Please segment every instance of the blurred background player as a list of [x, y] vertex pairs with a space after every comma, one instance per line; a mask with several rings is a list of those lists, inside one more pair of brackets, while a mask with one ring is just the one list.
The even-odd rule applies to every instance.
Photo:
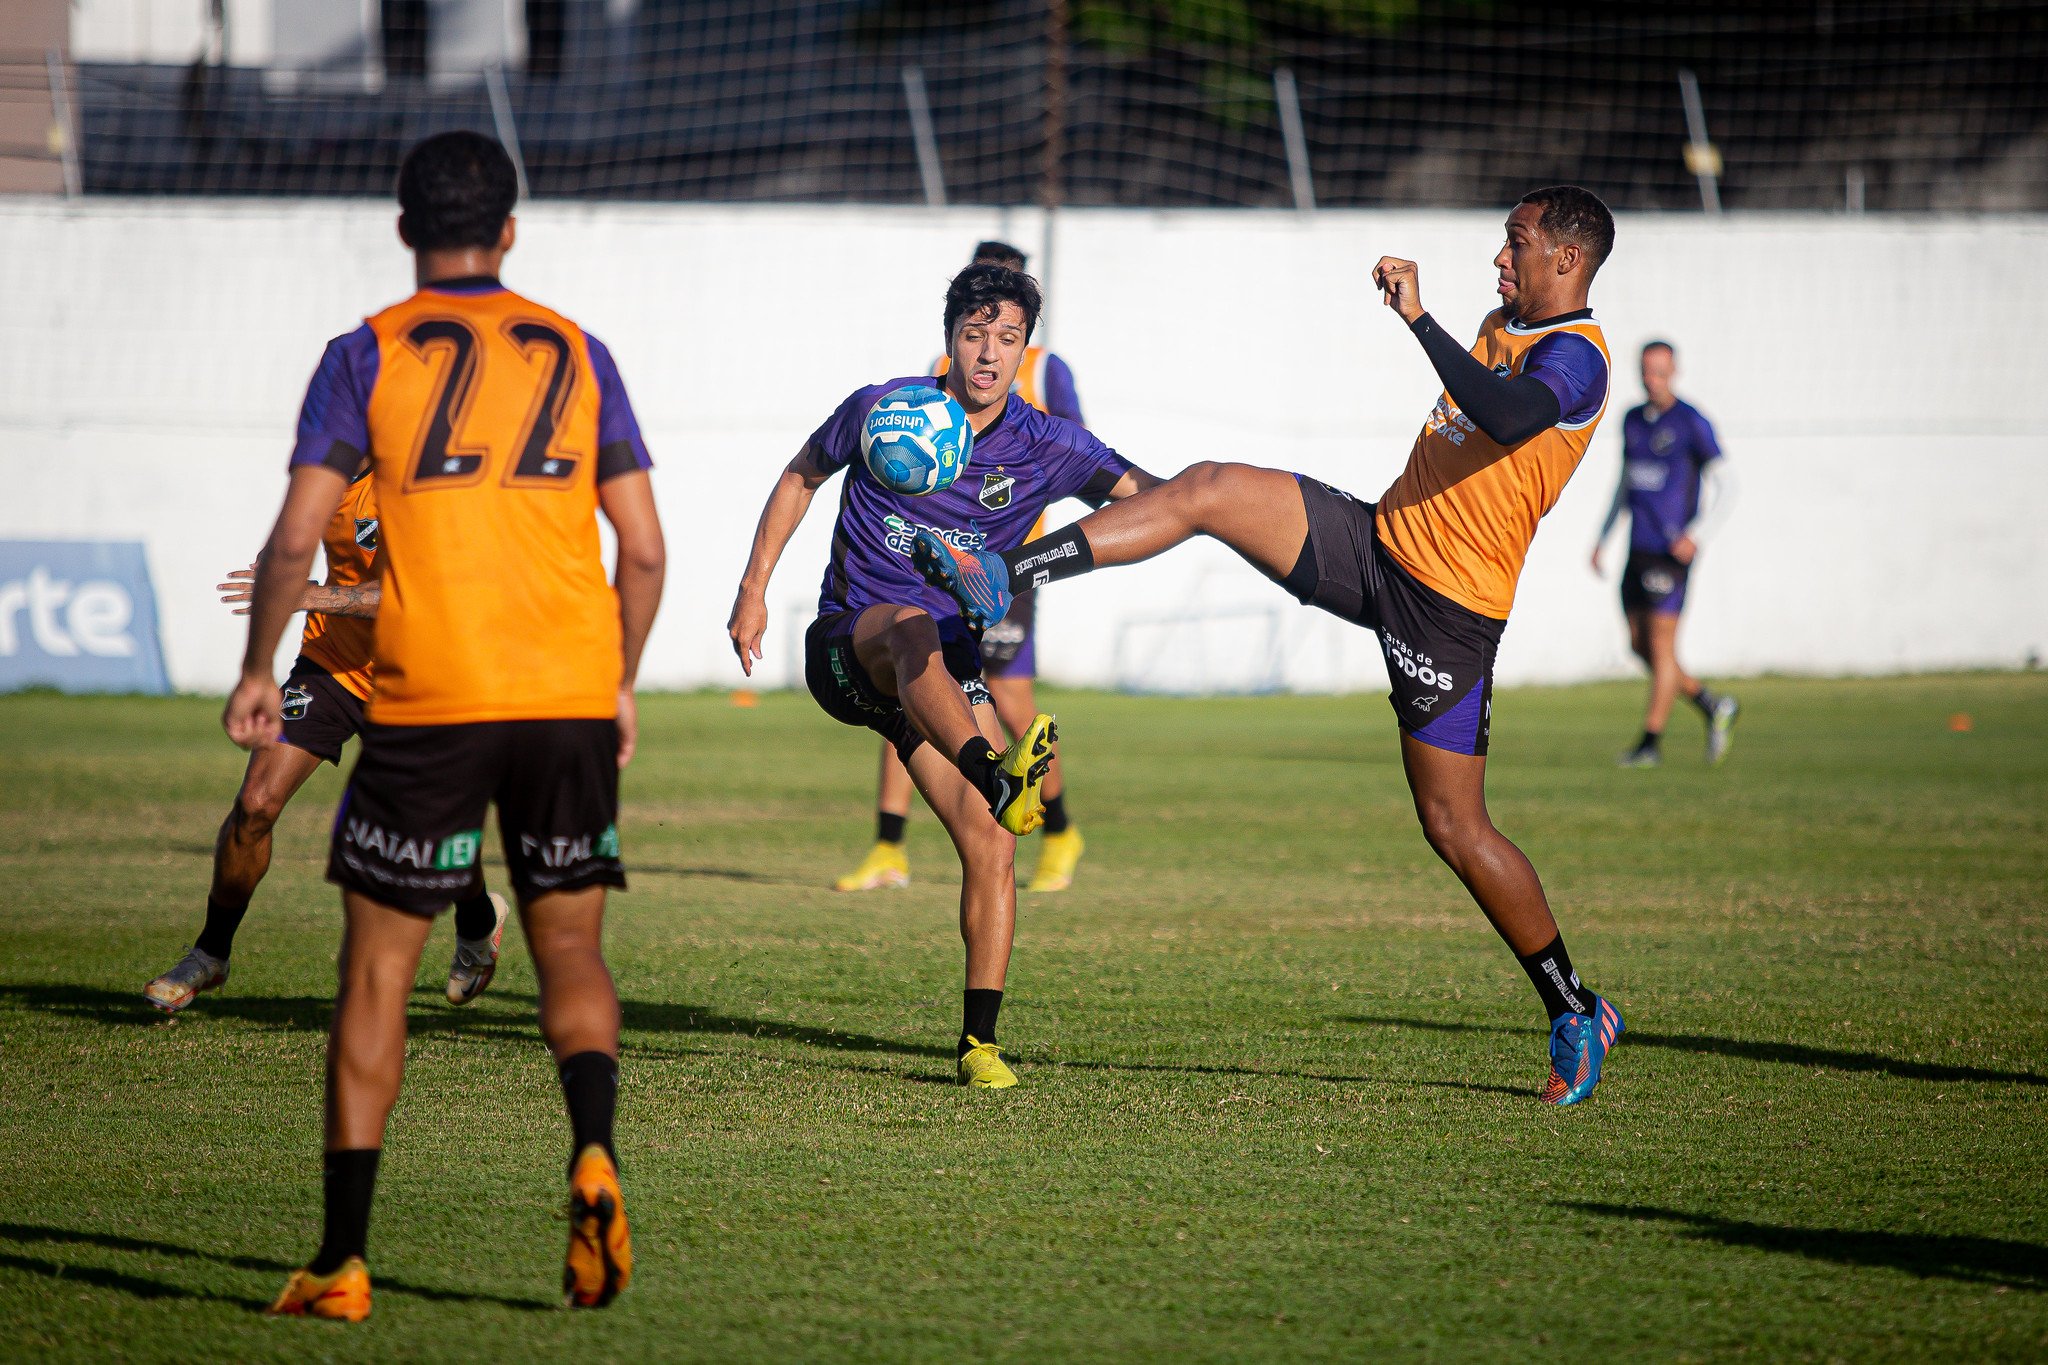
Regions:
[[[371, 1311], [366, 1232], [385, 1128], [402, 1083], [408, 995], [434, 915], [477, 886], [485, 808], [497, 805], [503, 854], [538, 978], [541, 1031], [555, 1059], [573, 1131], [564, 1296], [572, 1306], [602, 1307], [629, 1283], [633, 1261], [613, 1145], [620, 1007], [601, 947], [606, 888], [625, 886], [617, 829], [617, 786], [637, 736], [632, 687], [663, 584], [664, 553], [643, 440], [610, 353], [569, 319], [503, 288], [496, 277], [515, 236], [516, 169], [498, 143], [473, 132], [448, 132], [421, 142], [399, 171], [400, 237], [414, 253], [417, 292], [329, 345], [306, 395], [284, 504], [256, 572], [248, 647], [223, 722], [235, 742], [251, 747], [276, 739], [280, 701], [269, 664], [318, 542], [367, 451], [374, 467], [388, 597], [379, 606], [374, 652], [376, 675], [358, 757], [334, 825], [327, 876], [342, 887], [345, 924], [328, 1048], [323, 1241], [312, 1262], [289, 1278], [271, 1313], [360, 1320]], [[617, 532], [617, 586], [605, 582], [598, 512]]]
[[[380, 597], [376, 559], [378, 524], [369, 460], [360, 461], [322, 539], [327, 569], [326, 584], [307, 583], [298, 606], [307, 612], [298, 658], [285, 681], [278, 741], [259, 746], [250, 758], [241, 787], [217, 837], [204, 923], [199, 935], [179, 962], [145, 986], [145, 999], [157, 1009], [174, 1013], [227, 982], [234, 937], [271, 859], [272, 831], [284, 808], [322, 761], [338, 764], [345, 741], [361, 732], [373, 681], [373, 620]], [[502, 897], [479, 887], [456, 901], [456, 946], [445, 993], [451, 1004], [468, 1004], [480, 996], [494, 974], [508, 908]], [[252, 570], [235, 570], [220, 587], [224, 601], [246, 616]]]
[[[982, 672], [1003, 731], [1014, 739], [1038, 712], [1035, 695], [1035, 594], [1019, 593], [1007, 617], [982, 635]], [[904, 836], [914, 788], [907, 770], [891, 743], [881, 744], [876, 842], [859, 865], [834, 883], [837, 890], [846, 892], [905, 886], [911, 881]], [[1067, 890], [1085, 845], [1064, 804], [1064, 769], [1055, 743], [1055, 761], [1043, 787], [1045, 809], [1038, 862], [1025, 889], [1031, 893]], [[1062, 358], [1044, 346], [1027, 345], [1011, 392], [1041, 412], [1085, 425], [1071, 369]], [[1023, 273], [1029, 260], [1024, 252], [1004, 242], [990, 240], [977, 244], [969, 264], [988, 264]], [[934, 360], [931, 374], [942, 378], [951, 366], [950, 356], [942, 355]], [[1043, 532], [1042, 515], [1028, 538]]]
[[1707, 723], [1706, 761], [1717, 765], [1727, 754], [1740, 707], [1734, 697], [1714, 693], [1680, 666], [1675, 644], [1690, 573], [1702, 545], [1724, 519], [1731, 504], [1732, 484], [1711, 424], [1695, 407], [1674, 395], [1675, 349], [1668, 341], [1653, 340], [1641, 352], [1641, 377], [1647, 400], [1624, 415], [1623, 466], [1614, 497], [1593, 548], [1591, 566], [1599, 574], [1604, 543], [1624, 513], [1630, 520], [1629, 550], [1619, 590], [1634, 652], [1651, 670], [1650, 692], [1641, 740], [1618, 761], [1622, 767], [1653, 768], [1661, 762], [1661, 738], [1676, 696], [1684, 694]]
[[974, 263], [958, 273], [947, 289], [942, 323], [952, 363], [941, 382], [964, 411], [975, 436], [970, 467], [948, 487], [918, 497], [890, 490], [869, 471], [859, 448], [866, 418], [879, 399], [900, 386], [929, 383], [929, 376], [893, 379], [851, 393], [782, 471], [762, 511], [729, 622], [729, 637], [749, 676], [768, 625], [766, 594], [774, 569], [820, 487], [843, 470], [845, 478], [816, 618], [806, 633], [805, 682], [821, 709], [844, 724], [873, 729], [893, 746], [953, 841], [961, 866], [960, 929], [966, 955], [962, 1023], [955, 1054], [960, 1085], [1003, 1089], [1018, 1083], [995, 1040], [1015, 925], [1015, 836], [1032, 832], [1042, 815], [1041, 785], [1051, 764], [1052, 717], [1036, 715], [1003, 751], [982, 669], [979, 634], [947, 594], [925, 583], [910, 563], [911, 533], [942, 535], [976, 548], [1011, 549], [1022, 543], [1046, 506], [1068, 496], [1101, 505], [1157, 483], [1075, 423], [1052, 417], [1015, 398], [1011, 389], [1042, 306], [1038, 286], [1029, 276], [1000, 266]]
[[1547, 1104], [1574, 1105], [1591, 1094], [1624, 1024], [1613, 1004], [1581, 985], [1533, 864], [1491, 821], [1484, 796], [1495, 658], [1532, 537], [1582, 459], [1606, 407], [1610, 380], [1603, 334], [1588, 305], [1589, 287], [1614, 245], [1614, 220], [1598, 197], [1577, 186], [1552, 186], [1525, 194], [1506, 219], [1504, 244], [1493, 260], [1502, 306], [1487, 316], [1468, 352], [1422, 308], [1416, 263], [1384, 256], [1372, 271], [1385, 303], [1407, 323], [1444, 385], [1398, 478], [1375, 506], [1311, 478], [1243, 464], [1198, 463], [1171, 480], [1007, 553], [954, 544], [921, 529], [913, 537], [912, 560], [928, 582], [946, 589], [973, 625], [1002, 619], [1014, 584], [1040, 586], [1099, 568], [1140, 562], [1201, 534], [1223, 542], [1297, 598], [1375, 632], [1385, 653], [1404, 769], [1425, 839], [1467, 889], [1522, 966], [1550, 1019], [1549, 1076], [1541, 1097]]

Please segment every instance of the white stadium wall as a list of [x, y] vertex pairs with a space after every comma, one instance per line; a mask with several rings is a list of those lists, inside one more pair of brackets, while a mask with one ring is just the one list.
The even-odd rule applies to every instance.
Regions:
[[[1595, 580], [1586, 558], [1618, 473], [1619, 412], [1639, 399], [1632, 358], [1653, 334], [1679, 344], [1682, 390], [1716, 422], [1740, 486], [1731, 518], [1696, 573], [1683, 644], [1694, 669], [1715, 675], [2017, 666], [2048, 645], [2048, 371], [2028, 338], [2048, 311], [2048, 222], [2028, 218], [1924, 219], [1628, 216], [1594, 299], [1619, 365], [1613, 401], [1593, 451], [1538, 535], [1499, 658], [1503, 682], [1568, 681], [1629, 672], [1612, 575]], [[280, 496], [297, 403], [324, 342], [411, 285], [389, 206], [362, 202], [0, 201], [0, 541], [139, 540], [147, 546], [171, 681], [180, 689], [223, 690], [233, 678], [243, 629], [210, 589], [258, 548]], [[1040, 251], [1041, 218], [1024, 211], [538, 204], [523, 214], [507, 281], [573, 315], [612, 346], [650, 442], [671, 549], [669, 591], [643, 673], [650, 686], [738, 685], [723, 626], [757, 511], [774, 473], [840, 398], [857, 385], [917, 369], [938, 350], [942, 285], [976, 238], [998, 234]], [[1203, 458], [1294, 467], [1373, 498], [1391, 481], [1439, 388], [1418, 348], [1369, 287], [1368, 267], [1383, 252], [1417, 259], [1427, 306], [1462, 333], [1490, 307], [1497, 215], [1441, 212], [1098, 212], [1063, 215], [1052, 272], [1048, 340], [1072, 362], [1093, 430], [1140, 464], [1164, 475]], [[1292, 603], [1222, 549], [1203, 543], [1148, 565], [1051, 588], [1042, 607], [1041, 666], [1056, 681], [1182, 689], [1380, 690], [1385, 674], [1368, 636]], [[824, 562], [837, 488], [827, 488], [777, 574], [763, 685], [797, 681], [797, 646]]]

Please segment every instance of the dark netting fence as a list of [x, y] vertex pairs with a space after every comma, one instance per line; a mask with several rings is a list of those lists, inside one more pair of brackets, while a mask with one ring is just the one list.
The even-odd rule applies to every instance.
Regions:
[[798, 0], [500, 0], [514, 34], [503, 58], [484, 63], [453, 54], [426, 0], [383, 0], [317, 64], [263, 68], [78, 65], [71, 74], [76, 170], [87, 194], [384, 195], [409, 143], [443, 127], [476, 126], [516, 142], [532, 194], [548, 198], [1196, 206], [1493, 206], [1537, 182], [1574, 179], [1627, 209], [1688, 209], [1713, 199], [1732, 209], [2042, 210], [2048, 202], [2048, 5], [2008, 3], [1594, 3], [1554, 6], [1450, 0], [990, 0], [980, 4]]

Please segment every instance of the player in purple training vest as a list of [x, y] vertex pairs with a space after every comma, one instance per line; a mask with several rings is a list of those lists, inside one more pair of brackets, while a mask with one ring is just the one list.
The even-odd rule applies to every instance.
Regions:
[[860, 456], [861, 426], [877, 400], [896, 387], [933, 382], [929, 375], [898, 378], [858, 390], [846, 399], [781, 473], [763, 511], [728, 627], [733, 646], [749, 675], [767, 629], [766, 589], [776, 564], [820, 486], [844, 469], [845, 478], [816, 620], [806, 634], [805, 678], [815, 700], [837, 721], [878, 731], [896, 747], [919, 790], [948, 831], [962, 863], [961, 930], [966, 948], [966, 977], [957, 1072], [960, 1084], [999, 1089], [1017, 1083], [994, 1041], [1016, 917], [1015, 836], [1036, 828], [1044, 812], [1039, 790], [1051, 762], [1052, 718], [1041, 714], [1000, 754], [997, 723], [982, 672], [979, 638], [949, 594], [927, 585], [908, 559], [913, 535], [921, 529], [963, 547], [1010, 551], [1023, 543], [1046, 506], [1073, 496], [1095, 504], [1125, 498], [1158, 483], [1077, 424], [1040, 412], [1010, 392], [1041, 308], [1039, 287], [1028, 274], [981, 263], [960, 271], [947, 290], [943, 325], [950, 365], [944, 387], [962, 406], [976, 435], [968, 464], [951, 487], [922, 497], [895, 493], [876, 481]]
[[1661, 763], [1661, 737], [1676, 697], [1682, 693], [1697, 707], [1708, 725], [1706, 761], [1717, 765], [1727, 753], [1740, 707], [1734, 697], [1716, 694], [1681, 668], [1675, 642], [1691, 569], [1702, 545], [1724, 519], [1731, 502], [1732, 485], [1712, 426], [1697, 409], [1674, 395], [1675, 351], [1670, 342], [1655, 340], [1643, 347], [1640, 372], [1648, 401], [1626, 413], [1623, 426], [1623, 469], [1616, 493], [1592, 552], [1592, 568], [1599, 574], [1603, 543], [1624, 513], [1630, 520], [1629, 552], [1619, 589], [1633, 650], [1652, 672], [1650, 692], [1641, 741], [1619, 759], [1622, 767], [1655, 767]]

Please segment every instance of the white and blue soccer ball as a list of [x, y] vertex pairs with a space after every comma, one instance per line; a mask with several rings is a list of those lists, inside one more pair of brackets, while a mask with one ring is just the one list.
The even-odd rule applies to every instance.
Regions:
[[861, 449], [866, 466], [875, 479], [894, 492], [912, 495], [932, 494], [951, 486], [968, 464], [974, 436], [963, 408], [949, 393], [926, 385], [905, 385], [886, 393], [869, 412], [862, 426]]

